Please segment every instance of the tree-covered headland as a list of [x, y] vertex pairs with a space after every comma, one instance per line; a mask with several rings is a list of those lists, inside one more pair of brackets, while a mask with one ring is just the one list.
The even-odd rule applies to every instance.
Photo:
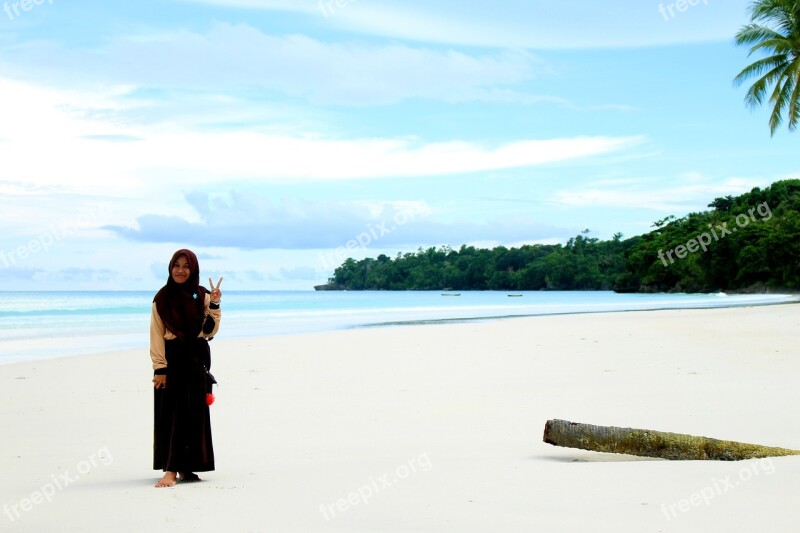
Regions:
[[670, 217], [654, 222], [654, 229], [647, 234], [626, 239], [619, 232], [609, 240], [590, 238], [587, 230], [563, 244], [534, 244], [513, 248], [482, 249], [464, 245], [456, 249], [449, 246], [421, 248], [415, 253], [398, 254], [393, 258], [384, 255], [360, 260], [348, 259], [335, 270], [326, 288], [348, 290], [613, 290], [628, 292], [703, 292], [726, 291], [800, 291], [800, 179], [778, 181], [765, 189], [756, 188], [738, 197], [728, 196], [712, 200], [707, 211], [689, 214], [681, 218]]

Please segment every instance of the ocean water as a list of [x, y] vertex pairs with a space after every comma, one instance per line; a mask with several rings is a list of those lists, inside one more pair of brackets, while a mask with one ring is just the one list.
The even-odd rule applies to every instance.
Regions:
[[[426, 322], [535, 315], [679, 308], [696, 308], [753, 305], [798, 301], [798, 297], [789, 295], [661, 294], [618, 294], [608, 291], [575, 292], [543, 291], [510, 293], [492, 291], [452, 293], [437, 291], [412, 291], [392, 292], [376, 291], [350, 292], [274, 291], [246, 292], [226, 291], [223, 302], [223, 318], [218, 339], [292, 334], [339, 329]], [[148, 349], [148, 331], [153, 292], [121, 292], [0, 292], [0, 364], [19, 361], [87, 354], [135, 348]]]

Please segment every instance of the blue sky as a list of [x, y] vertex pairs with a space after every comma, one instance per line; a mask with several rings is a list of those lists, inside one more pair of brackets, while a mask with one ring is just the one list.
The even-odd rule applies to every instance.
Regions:
[[597, 238], [646, 233], [654, 220], [704, 209], [712, 199], [800, 175], [796, 135], [783, 129], [770, 138], [767, 109], [749, 110], [743, 102], [745, 87], [734, 87], [731, 80], [748, 62], [747, 49], [733, 45], [733, 34], [748, 21], [746, 0], [697, 0], [685, 3], [626, 0], [560, 2], [533, 0], [483, 2], [350, 0], [140, 0], [128, 3], [90, 0], [0, 1], [0, 233], [0, 280], [5, 290], [155, 290], [165, 281], [168, 259], [176, 248], [188, 247], [198, 252], [204, 277], [224, 275], [227, 290], [306, 289], [325, 281], [344, 257], [394, 255], [430, 246], [490, 246], [564, 242], [586, 228]]

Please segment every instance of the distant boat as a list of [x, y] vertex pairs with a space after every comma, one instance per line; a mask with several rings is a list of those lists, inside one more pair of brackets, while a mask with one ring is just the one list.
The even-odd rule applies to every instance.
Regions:
[[521, 297], [524, 295], [522, 294], [507, 294], [508, 297]]
[[459, 296], [462, 294], [458, 293], [441, 293], [442, 296]]

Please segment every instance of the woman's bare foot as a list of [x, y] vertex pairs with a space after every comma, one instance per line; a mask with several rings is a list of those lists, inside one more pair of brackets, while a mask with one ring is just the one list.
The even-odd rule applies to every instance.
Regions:
[[181, 472], [180, 474], [179, 481], [184, 482], [197, 482], [201, 481], [201, 480], [197, 474], [190, 472]]
[[171, 487], [176, 485], [177, 480], [176, 476], [176, 472], [167, 471], [164, 475], [155, 485], [156, 488]]

